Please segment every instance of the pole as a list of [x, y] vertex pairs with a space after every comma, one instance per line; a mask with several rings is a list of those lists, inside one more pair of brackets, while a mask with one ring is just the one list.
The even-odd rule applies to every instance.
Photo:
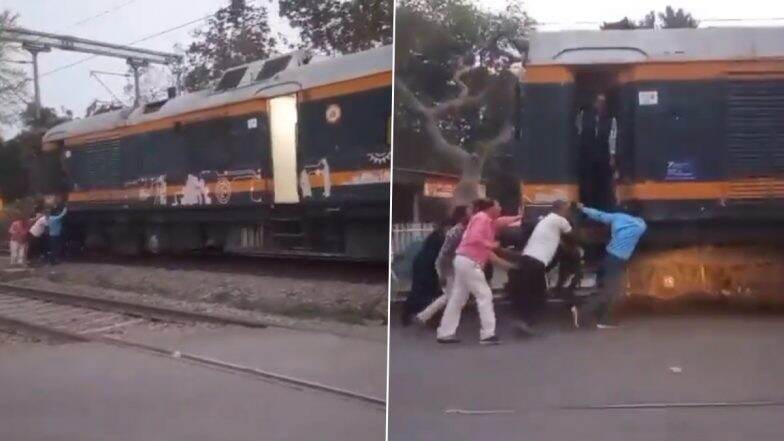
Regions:
[[35, 115], [37, 121], [41, 118], [41, 108], [40, 89], [39, 78], [38, 55], [38, 51], [31, 51], [33, 63], [34, 88], [35, 110]]
[[41, 100], [39, 74], [38, 55], [41, 52], [48, 52], [52, 49], [46, 46], [27, 44], [23, 44], [23, 48], [29, 52], [32, 56], [33, 72], [35, 117], [38, 121], [41, 117]]
[[140, 73], [139, 69], [148, 65], [149, 63], [145, 61], [130, 58], [126, 61], [133, 71], [134, 81], [134, 90], [135, 94], [134, 103], [134, 107], [140, 106], [141, 102], [140, 79]]

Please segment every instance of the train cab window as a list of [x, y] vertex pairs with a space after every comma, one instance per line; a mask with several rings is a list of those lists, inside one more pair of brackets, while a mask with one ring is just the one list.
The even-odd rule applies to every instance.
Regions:
[[247, 71], [247, 67], [243, 67], [226, 71], [216, 87], [215, 91], [224, 91], [235, 88], [237, 87]]
[[272, 77], [285, 69], [288, 65], [291, 59], [291, 55], [288, 55], [276, 58], [266, 61], [256, 78], [256, 81], [261, 81], [266, 80]]
[[144, 106], [144, 108], [143, 113], [146, 114], [153, 113], [161, 109], [163, 106], [168, 100], [168, 99], [158, 101], [149, 103]]

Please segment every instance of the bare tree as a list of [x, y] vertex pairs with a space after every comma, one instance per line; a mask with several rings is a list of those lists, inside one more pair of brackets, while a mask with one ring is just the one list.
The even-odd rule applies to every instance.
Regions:
[[[455, 1], [442, 9], [436, 8], [428, 11], [433, 21], [455, 16], [466, 18], [467, 27], [455, 31], [458, 36], [472, 35], [474, 41], [443, 41], [446, 50], [452, 49], [455, 53], [445, 61], [431, 59], [405, 43], [402, 48], [408, 52], [396, 56], [410, 58], [398, 70], [396, 77], [396, 95], [403, 106], [412, 111], [418, 119], [417, 125], [427, 137], [432, 152], [449, 164], [450, 168], [460, 170], [461, 179], [454, 198], [460, 203], [476, 198], [487, 160], [498, 147], [511, 141], [515, 132], [514, 112], [509, 109], [511, 103], [503, 102], [516, 94], [518, 78], [510, 69], [524, 66], [528, 51], [524, 33], [530, 26], [530, 21], [521, 10], [515, 10], [517, 20], [509, 20], [510, 15], [498, 16], [473, 8], [464, 2]], [[406, 71], [414, 72], [422, 66], [441, 64], [443, 72], [448, 72], [446, 92], [429, 94], [426, 87], [413, 88], [417, 82], [414, 73], [409, 75]], [[413, 14], [419, 15], [411, 21], [421, 20], [422, 14], [414, 7], [403, 2], [410, 10], [398, 15], [399, 32], [406, 32], [407, 20]], [[410, 32], [422, 31], [416, 41], [428, 41], [426, 24], [421, 23], [416, 26], [412, 23]], [[459, 52], [448, 46], [456, 43], [463, 48]], [[471, 29], [472, 23], [478, 23], [478, 29]], [[473, 20], [465, 17], [474, 14]]]
[[[24, 109], [28, 101], [27, 78], [24, 69], [20, 68], [21, 54], [20, 50], [7, 42], [0, 41], [0, 125], [6, 125], [13, 124]], [[0, 13], [0, 28], [14, 26], [18, 16], [10, 11], [6, 10]]]
[[[162, 67], [153, 66], [149, 66], [141, 69], [139, 81], [141, 103], [149, 103], [165, 99], [167, 96], [167, 89], [176, 84], [176, 79], [174, 74], [170, 71]], [[132, 78], [129, 78], [123, 88], [123, 93], [124, 97], [127, 102], [133, 102], [135, 98], [135, 86]]]

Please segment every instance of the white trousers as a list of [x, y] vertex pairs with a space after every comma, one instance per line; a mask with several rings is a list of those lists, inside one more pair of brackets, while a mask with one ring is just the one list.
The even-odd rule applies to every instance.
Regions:
[[420, 321], [425, 322], [429, 321], [433, 316], [443, 309], [444, 309], [454, 287], [454, 279], [455, 281], [454, 273], [446, 277], [446, 285], [444, 288], [444, 294], [435, 299], [435, 300], [417, 315], [417, 317]]
[[455, 275], [454, 286], [449, 297], [437, 334], [439, 338], [449, 337], [456, 333], [460, 320], [462, 311], [471, 293], [475, 298], [481, 323], [480, 338], [484, 339], [495, 335], [495, 329], [496, 321], [494, 312], [492, 292], [487, 282], [482, 268], [477, 263], [466, 257], [458, 255], [454, 260], [454, 270]]
[[26, 264], [27, 244], [15, 241], [11, 240], [13, 241], [9, 241], [10, 255], [11, 259], [10, 261], [11, 265], [22, 265]]

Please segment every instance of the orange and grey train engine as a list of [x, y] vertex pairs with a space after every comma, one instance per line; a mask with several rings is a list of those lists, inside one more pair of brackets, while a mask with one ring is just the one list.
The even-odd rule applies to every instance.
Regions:
[[44, 137], [44, 150], [60, 157], [65, 171], [69, 212], [66, 223], [69, 241], [90, 248], [107, 248], [120, 253], [159, 253], [206, 249], [275, 255], [302, 255], [379, 261], [387, 258], [389, 188], [392, 48], [384, 47], [337, 58], [312, 60], [301, 51], [227, 70], [214, 88], [69, 122], [53, 128]]
[[523, 74], [519, 138], [510, 147], [518, 165], [522, 197], [531, 207], [545, 207], [555, 199], [581, 200], [584, 204], [632, 212], [644, 218], [650, 226], [629, 272], [628, 289], [663, 296], [697, 291], [730, 294], [764, 290], [763, 284], [781, 287], [784, 282], [781, 223], [784, 219], [784, 28], [710, 28], [698, 29], [543, 32], [532, 36], [528, 63]]

